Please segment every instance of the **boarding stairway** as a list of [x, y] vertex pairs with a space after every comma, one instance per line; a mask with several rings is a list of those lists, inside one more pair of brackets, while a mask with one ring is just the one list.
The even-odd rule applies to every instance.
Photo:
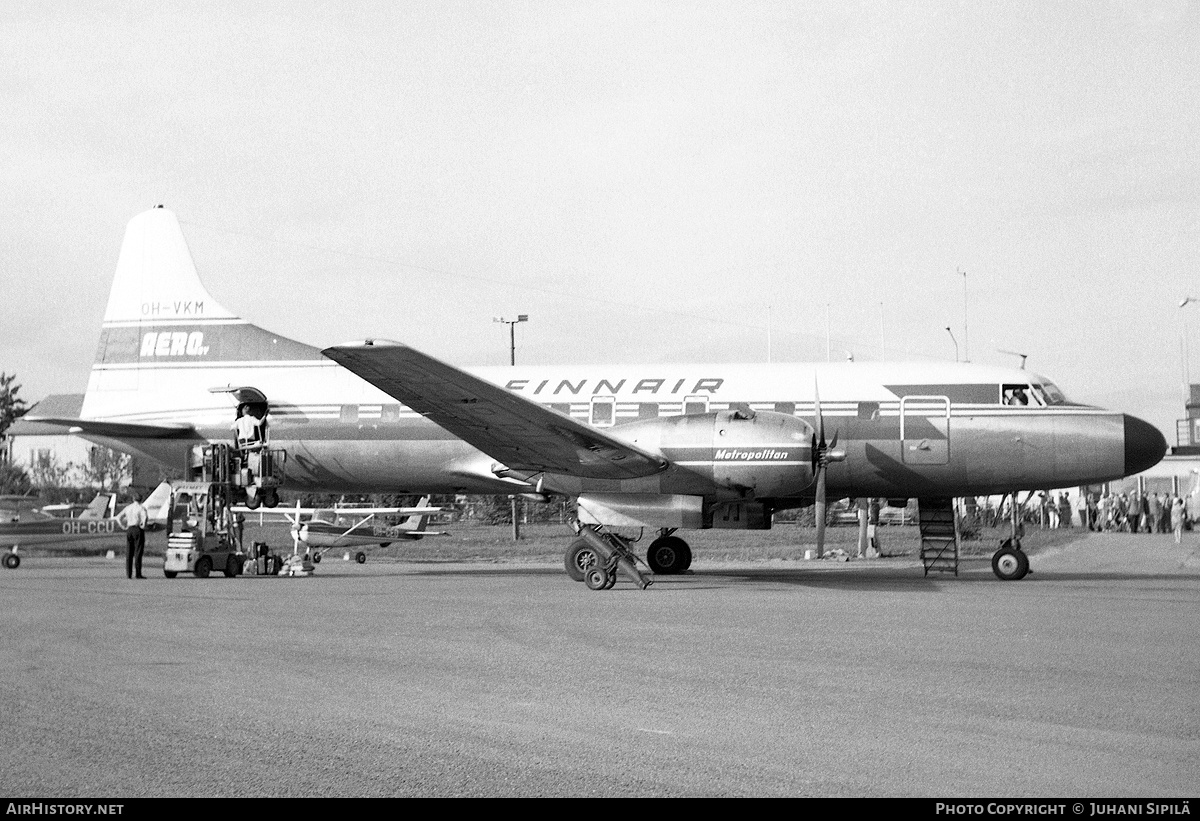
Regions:
[[953, 572], [957, 577], [959, 562], [959, 533], [952, 499], [923, 499], [918, 501], [919, 521], [919, 528], [921, 539], [920, 554], [926, 577], [931, 572]]

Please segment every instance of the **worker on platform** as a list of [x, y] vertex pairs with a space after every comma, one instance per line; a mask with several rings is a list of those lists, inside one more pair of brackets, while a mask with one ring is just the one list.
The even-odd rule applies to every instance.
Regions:
[[243, 403], [238, 406], [237, 417], [231, 427], [235, 432], [236, 445], [240, 450], [245, 451], [258, 447], [261, 442], [261, 432], [262, 420], [251, 413], [248, 405]]

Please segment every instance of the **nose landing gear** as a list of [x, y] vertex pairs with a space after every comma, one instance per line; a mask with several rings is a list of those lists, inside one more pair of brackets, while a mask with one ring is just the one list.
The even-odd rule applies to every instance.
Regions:
[[1021, 549], [1019, 540], [1005, 539], [992, 557], [992, 568], [995, 575], [1002, 580], [1019, 580], [1029, 573], [1029, 561], [1027, 556]]

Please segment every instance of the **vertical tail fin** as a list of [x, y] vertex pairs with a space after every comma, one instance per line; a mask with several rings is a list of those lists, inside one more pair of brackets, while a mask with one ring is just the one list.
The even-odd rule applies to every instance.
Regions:
[[133, 218], [128, 225], [122, 246], [104, 318], [104, 324], [152, 321], [156, 319], [181, 319], [196, 318], [229, 320], [238, 318], [213, 299], [201, 282], [177, 218], [171, 210], [158, 206]]
[[80, 513], [78, 518], [83, 519], [101, 519], [109, 516], [109, 510], [113, 494], [103, 493], [98, 493], [84, 511]]
[[[428, 514], [417, 514], [411, 515], [400, 525], [396, 529], [410, 533], [425, 533], [430, 515]], [[417, 508], [425, 508], [429, 507], [430, 501], [430, 496], [423, 496], [416, 505]]]
[[147, 511], [150, 523], [165, 524], [169, 516], [172, 493], [172, 489], [169, 483], [161, 482], [143, 503]]
[[150, 413], [172, 407], [202, 408], [210, 404], [201, 398], [183, 399], [181, 392], [199, 392], [224, 384], [241, 384], [247, 365], [266, 362], [305, 367], [324, 359], [319, 350], [272, 333], [245, 321], [212, 298], [202, 283], [175, 213], [160, 206], [135, 216], [128, 225], [117, 264], [82, 413], [85, 418], [113, 418]]

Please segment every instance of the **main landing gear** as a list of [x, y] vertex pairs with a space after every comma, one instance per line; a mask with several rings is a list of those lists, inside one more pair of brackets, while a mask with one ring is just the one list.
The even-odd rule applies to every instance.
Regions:
[[689, 568], [692, 560], [692, 555], [689, 545], [681, 538], [671, 535], [671, 531], [661, 531], [659, 537], [652, 541], [647, 551], [647, 563], [654, 573], [664, 575], [682, 574]]
[[[579, 536], [568, 548], [564, 563], [567, 574], [573, 581], [583, 581], [592, 589], [609, 589], [615, 583], [618, 569], [623, 569], [643, 590], [653, 582], [637, 569], [638, 560], [631, 547], [631, 541], [597, 526], [577, 524]], [[659, 535], [648, 547], [645, 563], [655, 575], [673, 575], [685, 573], [692, 563], [692, 553], [686, 541], [673, 535], [673, 530], [659, 530]]]

